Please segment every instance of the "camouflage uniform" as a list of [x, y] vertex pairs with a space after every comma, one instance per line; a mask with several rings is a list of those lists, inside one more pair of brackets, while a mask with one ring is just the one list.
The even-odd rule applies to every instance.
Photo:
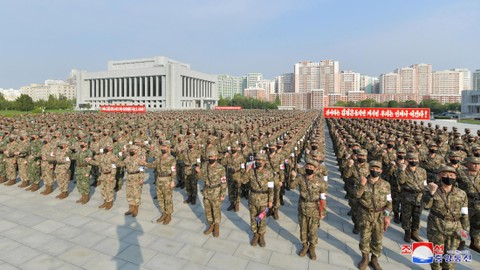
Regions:
[[129, 205], [129, 209], [124, 215], [132, 215], [134, 218], [138, 213], [138, 209], [141, 202], [141, 196], [143, 184], [145, 177], [144, 169], [145, 161], [145, 156], [138, 154], [141, 152], [138, 146], [134, 145], [129, 147], [129, 155], [125, 159], [118, 164], [121, 166], [125, 166], [127, 173], [127, 187], [126, 191], [127, 201]]
[[27, 172], [28, 178], [31, 182], [32, 186], [31, 186], [26, 190], [30, 190], [34, 191], [38, 190], [41, 178], [40, 162], [41, 158], [41, 152], [43, 144], [41, 141], [35, 138], [35, 139], [30, 142], [30, 146], [29, 155], [27, 159]]
[[[310, 176], [304, 174], [300, 174], [290, 181], [290, 187], [294, 190], [298, 184], [299, 188], [298, 219], [300, 227], [300, 239], [304, 249], [300, 252], [300, 256], [305, 255], [308, 248], [314, 250], [315, 245], [318, 243], [318, 229], [320, 225], [320, 219], [326, 216], [326, 195], [328, 188], [327, 180], [317, 174]], [[318, 168], [318, 162], [309, 159], [305, 162]], [[311, 251], [309, 255], [314, 256]]]
[[[223, 158], [222, 163], [227, 169], [228, 196], [229, 197], [230, 205], [228, 209], [230, 211], [234, 209], [237, 213], [239, 210], [240, 198], [241, 188], [239, 184], [244, 175], [245, 171], [245, 160], [243, 156], [238, 152], [230, 154], [227, 157]], [[236, 152], [239, 149], [234, 148]]]
[[156, 187], [157, 197], [161, 211], [162, 211], [162, 217], [156, 222], [161, 222], [167, 220], [169, 221], [164, 223], [165, 225], [169, 223], [171, 219], [171, 215], [173, 212], [173, 202], [172, 185], [174, 185], [176, 177], [176, 159], [171, 155], [169, 154], [165, 157], [164, 155], [156, 157], [155, 161], [146, 165], [146, 168], [152, 169], [156, 169], [157, 173], [156, 178]]
[[90, 191], [90, 179], [91, 165], [85, 160], [92, 158], [93, 154], [90, 149], [81, 147], [79, 151], [72, 155], [72, 159], [76, 161], [75, 170], [75, 176], [77, 188], [78, 192], [82, 195], [82, 200], [78, 202], [84, 203], [88, 202], [88, 198]]
[[7, 142], [4, 138], [5, 133], [1, 132], [0, 133], [0, 138], [1, 136], [0, 143], [0, 184], [5, 182], [7, 179], [6, 169], [4, 159], [4, 151], [7, 150]]
[[53, 188], [55, 163], [49, 160], [54, 150], [55, 150], [52, 142], [48, 139], [44, 139], [44, 144], [42, 147], [41, 154], [42, 158], [41, 167], [42, 178], [44, 182], [45, 188], [45, 189], [42, 193], [43, 195], [47, 195], [51, 193]]
[[[365, 258], [368, 263], [368, 255], [372, 252], [372, 263], [375, 263], [382, 253], [382, 242], [384, 230], [384, 225], [385, 219], [389, 219], [392, 207], [391, 194], [391, 188], [389, 183], [380, 178], [374, 183], [371, 182], [372, 177], [370, 174], [367, 178], [367, 182], [364, 186], [357, 182], [354, 189], [355, 196], [359, 205], [358, 216], [360, 227], [360, 240], [359, 247], [363, 257], [361, 264]], [[377, 161], [370, 161], [370, 167], [382, 167], [381, 162]]]
[[114, 205], [113, 204], [114, 198], [115, 178], [117, 165], [119, 165], [119, 161], [118, 157], [114, 155], [111, 145], [107, 145], [105, 150], [104, 148], [104, 154], [95, 156], [93, 160], [89, 160], [88, 164], [95, 166], [98, 166], [100, 174], [98, 181], [101, 183], [101, 194], [105, 204], [101, 204], [100, 208], [106, 208], [107, 210], [111, 208], [110, 204]]
[[25, 187], [29, 185], [30, 184], [30, 180], [28, 177], [27, 171], [28, 165], [27, 159], [29, 155], [29, 147], [30, 149], [29, 143], [27, 139], [27, 135], [23, 133], [20, 137], [20, 141], [17, 143], [17, 147], [16, 151], [18, 170], [18, 174], [22, 182], [22, 184], [18, 187]]
[[285, 167], [284, 164], [285, 160], [284, 157], [274, 152], [267, 155], [268, 160], [267, 161], [267, 167], [268, 165], [273, 173], [274, 171], [274, 183], [275, 185], [274, 190], [273, 213], [274, 219], [277, 220], [279, 219], [278, 212], [279, 207], [280, 209], [280, 195], [281, 187], [284, 183], [284, 171]]
[[[446, 193], [441, 183], [433, 196], [428, 191], [424, 197], [425, 204], [430, 210], [427, 222], [427, 233], [428, 241], [433, 243], [435, 245], [444, 245], [444, 252], [453, 250], [457, 250], [460, 242], [460, 238], [457, 232], [461, 229], [468, 231], [470, 228], [468, 216], [468, 201], [466, 193], [460, 189], [452, 185], [451, 191]], [[454, 269], [454, 264], [443, 262], [441, 264], [437, 263], [430, 264], [432, 269]], [[456, 172], [452, 167], [445, 166], [440, 169], [441, 171]]]
[[186, 203], [196, 204], [196, 197], [198, 192], [197, 179], [197, 174], [194, 169], [195, 166], [200, 165], [201, 159], [201, 154], [199, 150], [195, 148], [193, 142], [189, 142], [192, 148], [189, 147], [185, 150], [178, 154], [183, 161], [185, 169], [185, 178], [184, 182], [186, 191], [189, 198], [183, 202]]
[[9, 142], [6, 147], [7, 147], [4, 157], [5, 165], [6, 169], [6, 173], [8, 181], [5, 185], [14, 185], [16, 182], [17, 160], [15, 154], [17, 145], [13, 137], [9, 137]]
[[67, 142], [60, 141], [57, 149], [54, 153], [53, 157], [50, 157], [50, 161], [55, 162], [56, 166], [55, 167], [55, 177], [61, 194], [56, 197], [62, 199], [68, 196], [68, 188], [70, 177], [70, 164], [71, 160], [69, 156], [70, 155]]
[[[251, 229], [254, 234], [254, 237], [251, 243], [255, 247], [261, 238], [263, 242], [259, 244], [264, 247], [264, 239], [263, 237], [266, 231], [266, 218], [264, 218], [259, 222], [256, 220], [259, 214], [265, 210], [269, 203], [273, 203], [274, 193], [273, 172], [266, 166], [264, 166], [260, 169], [249, 169], [246, 174], [247, 177], [241, 178], [242, 183], [250, 186], [249, 204], [250, 220]], [[259, 154], [255, 159], [266, 161], [266, 157], [265, 154]]]

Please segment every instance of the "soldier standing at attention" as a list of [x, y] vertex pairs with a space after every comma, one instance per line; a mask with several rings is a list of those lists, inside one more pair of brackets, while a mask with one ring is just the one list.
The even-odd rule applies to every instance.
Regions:
[[302, 249], [299, 254], [300, 257], [306, 256], [307, 250], [312, 260], [316, 260], [315, 246], [318, 242], [318, 229], [320, 225], [320, 220], [326, 216], [326, 195], [328, 188], [328, 182], [316, 172], [319, 165], [317, 161], [308, 159], [304, 168], [306, 173], [297, 175], [295, 171], [292, 171], [292, 179], [290, 182], [290, 187], [294, 190], [298, 184], [299, 186], [300, 195], [298, 209], [298, 216], [300, 228], [300, 239], [302, 243]]
[[68, 197], [68, 188], [70, 177], [70, 163], [71, 161], [69, 157], [70, 153], [68, 146], [68, 141], [59, 141], [57, 145], [58, 149], [51, 155], [50, 160], [56, 163], [55, 170], [55, 177], [57, 181], [58, 186], [61, 193], [55, 197], [61, 199]]
[[250, 195], [248, 200], [249, 204], [250, 217], [251, 225], [251, 229], [254, 234], [253, 238], [250, 244], [255, 247], [258, 243], [262, 248], [266, 245], [264, 237], [266, 230], [266, 219], [264, 218], [258, 222], [257, 219], [258, 215], [264, 211], [266, 207], [271, 208], [273, 207], [274, 191], [273, 172], [266, 166], [267, 158], [265, 154], [261, 153], [256, 155], [254, 169], [247, 169], [247, 176], [240, 180], [244, 184], [249, 184], [250, 188]]
[[[428, 241], [436, 245], [444, 245], [444, 252], [457, 250], [460, 240], [459, 232], [463, 230], [468, 232], [470, 228], [468, 214], [469, 216], [467, 194], [459, 188], [454, 186], [457, 178], [456, 170], [449, 166], [444, 165], [439, 170], [437, 176], [440, 180], [442, 184], [438, 185], [432, 182], [428, 184], [428, 191], [424, 197], [425, 204], [430, 210], [427, 221], [427, 233]], [[443, 261], [441, 264], [435, 262], [431, 264], [431, 269], [435, 270], [446, 269], [454, 269], [454, 264]]]
[[[378, 260], [382, 252], [382, 245], [383, 233], [386, 231], [390, 224], [392, 205], [391, 191], [390, 184], [386, 181], [380, 178], [382, 171], [382, 163], [378, 161], [370, 161], [370, 174], [366, 177], [362, 176], [359, 182], [355, 187], [354, 191], [359, 205], [358, 216], [359, 222], [362, 224], [360, 234], [360, 241], [359, 245], [362, 255], [362, 259], [358, 266], [360, 270], [366, 269], [368, 265], [372, 266], [375, 270], [381, 269]], [[369, 253], [372, 253], [371, 260], [369, 258]]]
[[192, 205], [196, 205], [196, 197], [198, 192], [197, 187], [197, 174], [194, 168], [195, 166], [200, 165], [201, 157], [201, 152], [196, 148], [193, 140], [188, 140], [188, 148], [180, 153], [179, 154], [184, 162], [185, 172], [185, 178], [184, 182], [188, 198], [183, 202], [186, 204], [190, 203]]
[[124, 215], [132, 215], [132, 217], [136, 217], [138, 214], [138, 209], [141, 202], [141, 195], [143, 184], [145, 178], [144, 167], [142, 167], [146, 165], [146, 159], [144, 155], [139, 154], [140, 147], [136, 145], [132, 145], [129, 149], [129, 154], [122, 163], [120, 161], [120, 165], [125, 167], [127, 172], [127, 187], [126, 191], [127, 201], [129, 205], [129, 210]]
[[73, 155], [73, 159], [76, 161], [75, 172], [75, 177], [78, 190], [82, 197], [75, 202], [77, 203], [86, 204], [90, 199], [89, 195], [90, 191], [90, 179], [91, 165], [87, 163], [86, 159], [87, 160], [92, 158], [93, 154], [89, 148], [88, 150], [88, 143], [84, 140], [79, 142], [80, 149]]
[[3, 138], [5, 137], [5, 133], [4, 132], [0, 132], [0, 184], [4, 183], [7, 181], [7, 177], [5, 165], [4, 160], [4, 152], [7, 148], [7, 141]]
[[109, 210], [113, 205], [114, 196], [115, 180], [116, 168], [119, 162], [118, 157], [113, 154], [113, 146], [110, 144], [106, 144], [102, 155], [94, 156], [94, 159], [88, 158], [86, 160], [90, 165], [94, 166], [98, 166], [100, 174], [98, 180], [101, 184], [101, 193], [104, 203], [97, 208], [105, 208], [105, 210]]
[[17, 163], [17, 159], [15, 155], [17, 145], [15, 141], [15, 138], [12, 134], [8, 139], [8, 143], [6, 147], [6, 151], [4, 152], [5, 156], [4, 156], [6, 171], [7, 179], [9, 180], [4, 184], [7, 186], [11, 186], [15, 184], [16, 184]]
[[170, 150], [170, 141], [165, 141], [161, 146], [161, 156], [155, 157], [155, 161], [146, 165], [146, 168], [152, 169], [156, 169], [156, 187], [157, 197], [162, 214], [161, 217], [156, 221], [159, 223], [163, 222], [164, 226], [165, 225], [169, 224], [171, 220], [171, 215], [173, 212], [173, 196], [172, 191], [175, 187], [176, 171], [176, 159], [171, 155]]
[[220, 164], [217, 161], [218, 154], [216, 150], [209, 150], [207, 153], [208, 163], [200, 169], [200, 167], [196, 167], [195, 169], [198, 174], [198, 178], [204, 180], [205, 184], [203, 192], [203, 199], [206, 219], [210, 226], [204, 231], [205, 236], [213, 232], [213, 237], [218, 237], [221, 219], [221, 204], [225, 198], [227, 186], [226, 173], [225, 168]]
[[231, 149], [231, 153], [226, 153], [224, 159], [223, 157], [222, 162], [227, 168], [228, 198], [229, 196], [230, 205], [227, 209], [227, 211], [235, 210], [235, 213], [239, 211], [241, 189], [240, 185], [240, 181], [245, 171], [245, 160], [243, 156], [239, 152], [241, 147], [237, 144], [234, 144]]
[[50, 156], [53, 150], [54, 151], [55, 149], [50, 137], [45, 137], [43, 140], [44, 145], [42, 147], [41, 154], [42, 158], [41, 167], [42, 178], [44, 182], [45, 187], [44, 191], [41, 192], [42, 195], [47, 195], [53, 192], [54, 174], [54, 166], [55, 166], [54, 162], [49, 161]]
[[284, 161], [285, 163], [284, 157], [276, 153], [276, 144], [274, 141], [269, 144], [267, 156], [267, 164], [274, 173], [274, 185], [275, 183], [274, 192], [273, 211], [270, 212], [271, 213], [273, 212], [273, 216], [275, 220], [279, 219], [278, 211], [281, 205], [280, 200], [281, 187], [283, 186], [284, 182]]
[[28, 169], [28, 164], [27, 159], [29, 155], [30, 145], [26, 133], [22, 133], [20, 136], [20, 140], [17, 145], [17, 148], [15, 154], [17, 157], [18, 172], [20, 179], [22, 182], [19, 186], [21, 189], [30, 185], [30, 179], [28, 178], [27, 167]]
[[28, 178], [31, 182], [31, 185], [25, 190], [35, 192], [40, 188], [40, 173], [41, 173], [40, 169], [41, 151], [43, 144], [38, 138], [38, 134], [32, 132], [30, 140], [30, 146], [29, 155], [27, 159], [27, 172]]
[[412, 152], [407, 153], [408, 166], [402, 164], [399, 168], [398, 181], [401, 187], [402, 209], [401, 207], [402, 215], [402, 228], [405, 230], [404, 241], [410, 243], [411, 239], [418, 242], [422, 241], [418, 234], [418, 230], [420, 226], [420, 218], [422, 210], [422, 199], [427, 181], [427, 175], [426, 170], [418, 166], [419, 160], [418, 153]]

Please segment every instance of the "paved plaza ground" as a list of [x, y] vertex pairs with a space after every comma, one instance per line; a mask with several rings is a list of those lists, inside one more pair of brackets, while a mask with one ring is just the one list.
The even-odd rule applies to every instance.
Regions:
[[[154, 222], [160, 215], [157, 204], [152, 198], [155, 191], [151, 174], [143, 189], [143, 201], [137, 218], [125, 217], [123, 213], [128, 209], [124, 189], [118, 193], [113, 207], [109, 212], [98, 208], [102, 201], [99, 190], [95, 191], [92, 199], [86, 206], [74, 203], [80, 197], [72, 183], [70, 196], [64, 200], [55, 199], [58, 190], [47, 196], [25, 191], [17, 187], [0, 186], [0, 269], [63, 269], [123, 269], [227, 269], [232, 270], [293, 269], [355, 269], [361, 258], [358, 246], [359, 236], [351, 233], [353, 227], [348, 212], [348, 207], [343, 189], [343, 182], [340, 178], [330, 139], [327, 132], [327, 153], [326, 164], [329, 170], [328, 215], [321, 223], [316, 261], [311, 261], [308, 257], [300, 258], [297, 254], [301, 247], [297, 217], [298, 191], [286, 192], [286, 205], [281, 208], [279, 222], [269, 217], [266, 236], [267, 247], [263, 248], [250, 246], [251, 233], [249, 227], [249, 217], [246, 200], [242, 198], [242, 205], [238, 213], [226, 211], [228, 203], [223, 204], [220, 237], [206, 236], [201, 233], [206, 227], [202, 202], [192, 207], [184, 204], [185, 191], [176, 189], [174, 193], [174, 212], [172, 222], [166, 226]], [[429, 265], [423, 266], [412, 264], [410, 256], [400, 254], [400, 246], [403, 242], [403, 229], [392, 221], [392, 227], [385, 233], [383, 256], [379, 259], [383, 269], [429, 269]], [[457, 269], [480, 269], [480, 255], [473, 251], [473, 262], [457, 265]], [[428, 212], [424, 211], [421, 224], [421, 237], [426, 238], [426, 219]]]

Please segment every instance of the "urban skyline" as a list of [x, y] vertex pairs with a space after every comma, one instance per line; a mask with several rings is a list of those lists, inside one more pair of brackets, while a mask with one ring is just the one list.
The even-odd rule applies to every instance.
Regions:
[[[163, 55], [191, 63], [193, 68], [209, 74], [226, 74], [239, 75], [258, 70], [268, 78], [291, 71], [291, 63], [304, 60], [335, 59], [343, 64], [343, 70], [352, 70], [375, 77], [386, 71], [414, 63], [430, 63], [440, 71], [454, 67], [476, 70], [480, 62], [479, 55], [475, 53], [479, 38], [476, 33], [480, 25], [480, 2], [467, 0], [451, 1], [444, 0], [408, 1], [348, 1], [315, 0], [243, 1], [161, 1], [141, 0], [133, 2], [122, 0], [113, 2], [109, 0], [91, 2], [54, 0], [43, 3], [30, 0], [4, 2], [0, 11], [0, 24], [7, 26], [2, 31], [3, 36], [0, 53], [0, 88], [16, 88], [36, 82], [63, 77], [64, 72], [73, 68], [81, 70], [104, 70], [106, 61], [113, 59], [134, 59]], [[169, 22], [162, 25], [156, 22]]]

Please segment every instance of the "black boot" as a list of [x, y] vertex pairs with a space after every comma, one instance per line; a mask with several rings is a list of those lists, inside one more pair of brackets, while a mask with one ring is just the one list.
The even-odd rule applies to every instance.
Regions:
[[283, 207], [284, 203], [284, 199], [282, 194], [281, 193], [279, 197], [280, 201], [280, 205], [282, 205]]
[[228, 206], [227, 211], [231, 211], [235, 209], [235, 203], [231, 203], [229, 207]]
[[190, 194], [186, 200], [185, 199], [183, 203], [187, 204], [192, 202], [192, 197]]
[[196, 196], [192, 196], [191, 205], [196, 205]]
[[396, 212], [394, 214], [394, 222], [397, 224], [401, 223], [400, 222], [400, 214]]
[[411, 230], [405, 230], [404, 240], [406, 243], [410, 243], [411, 241]]

